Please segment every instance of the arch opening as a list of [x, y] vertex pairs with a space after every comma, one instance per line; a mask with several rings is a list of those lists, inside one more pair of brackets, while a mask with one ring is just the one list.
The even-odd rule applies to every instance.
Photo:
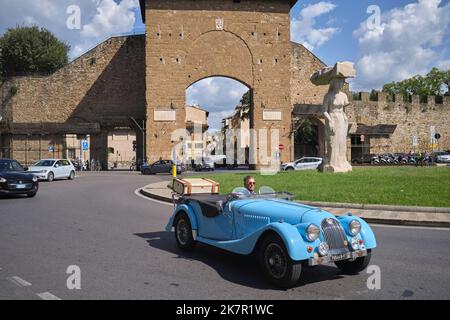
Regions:
[[186, 140], [181, 151], [181, 156], [184, 162], [196, 169], [212, 170], [223, 166], [230, 167], [249, 166], [251, 115], [253, 103], [252, 88], [240, 80], [229, 76], [208, 76], [195, 81], [186, 89]]

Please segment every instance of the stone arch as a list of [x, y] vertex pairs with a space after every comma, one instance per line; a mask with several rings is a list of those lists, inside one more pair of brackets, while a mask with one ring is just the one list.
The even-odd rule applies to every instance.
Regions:
[[186, 56], [186, 62], [188, 70], [188, 77], [186, 80], [186, 88], [199, 81], [206, 78], [218, 76], [230, 78], [240, 82], [250, 88], [254, 86], [253, 67], [253, 56], [251, 51], [246, 42], [234, 33], [227, 31], [208, 31], [196, 38]]
[[[320, 157], [324, 157], [326, 152], [325, 125], [324, 120], [316, 116], [306, 115], [296, 120], [296, 125], [294, 133], [293, 141], [294, 147], [294, 155], [296, 159], [307, 156]], [[312, 136], [310, 143], [307, 143], [306, 139], [302, 141], [301, 131], [305, 125], [310, 126], [313, 131]]]

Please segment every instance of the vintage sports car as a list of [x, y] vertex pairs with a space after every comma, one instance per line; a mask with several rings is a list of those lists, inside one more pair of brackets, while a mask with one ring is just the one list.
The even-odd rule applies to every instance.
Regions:
[[336, 216], [324, 210], [291, 201], [292, 195], [285, 192], [279, 193], [268, 187], [262, 187], [258, 194], [251, 194], [244, 188], [237, 188], [228, 196], [209, 194], [186, 195], [178, 197], [174, 196], [175, 210], [166, 228], [167, 232], [174, 229], [177, 244], [183, 250], [193, 250], [197, 242], [214, 246], [235, 253], [245, 255], [257, 253], [263, 273], [276, 286], [287, 288], [294, 286], [300, 278], [302, 267], [333, 263], [345, 274], [357, 274], [366, 268], [370, 262], [372, 250], [376, 247], [376, 240], [373, 231], [365, 221], [351, 214], [344, 216]]

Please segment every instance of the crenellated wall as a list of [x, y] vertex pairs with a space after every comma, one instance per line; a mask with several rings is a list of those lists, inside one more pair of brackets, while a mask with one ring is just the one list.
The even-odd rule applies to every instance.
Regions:
[[[369, 126], [373, 126], [381, 124], [393, 125], [397, 125], [397, 129], [391, 137], [370, 137], [371, 153], [395, 152], [426, 151], [430, 151], [439, 149], [446, 150], [450, 150], [450, 96], [446, 96], [442, 97], [442, 103], [436, 103], [436, 97], [432, 96], [428, 97], [427, 103], [420, 103], [420, 96], [411, 96], [411, 102], [403, 100], [403, 95], [397, 95], [391, 100], [386, 93], [379, 93], [374, 102], [370, 100], [370, 94], [364, 92], [360, 94], [360, 100], [355, 100], [350, 97], [351, 103], [346, 109], [350, 122], [354, 124], [363, 124]], [[435, 132], [441, 135], [438, 145], [432, 148], [431, 143], [431, 127], [435, 127]], [[413, 146], [413, 136], [417, 137], [418, 146]]]

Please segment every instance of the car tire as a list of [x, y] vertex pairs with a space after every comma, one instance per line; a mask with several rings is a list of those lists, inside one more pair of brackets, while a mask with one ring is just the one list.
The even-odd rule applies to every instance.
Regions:
[[69, 174], [68, 180], [74, 180], [75, 178], [75, 171], [71, 171], [70, 176]]
[[274, 284], [275, 286], [286, 289], [290, 288], [297, 284], [300, 279], [302, 267], [301, 262], [293, 261], [290, 257], [283, 241], [279, 236], [273, 235], [269, 235], [264, 239], [260, 248], [259, 257], [260, 263], [263, 273], [267, 280]]
[[189, 217], [184, 213], [179, 213], [176, 218], [174, 223], [175, 231], [175, 238], [178, 246], [181, 250], [186, 251], [191, 251], [196, 247], [196, 242], [193, 237], [192, 227], [190, 221]]
[[359, 258], [353, 261], [348, 260], [340, 261], [335, 262], [335, 265], [345, 274], [352, 275], [356, 275], [367, 268], [370, 262], [371, 258], [371, 250], [368, 250], [367, 256]]
[[52, 172], [48, 173], [47, 180], [49, 182], [53, 182], [54, 180], [54, 174], [55, 173]]
[[292, 167], [288, 167], [284, 170], [287, 171], [294, 171], [294, 168]]

